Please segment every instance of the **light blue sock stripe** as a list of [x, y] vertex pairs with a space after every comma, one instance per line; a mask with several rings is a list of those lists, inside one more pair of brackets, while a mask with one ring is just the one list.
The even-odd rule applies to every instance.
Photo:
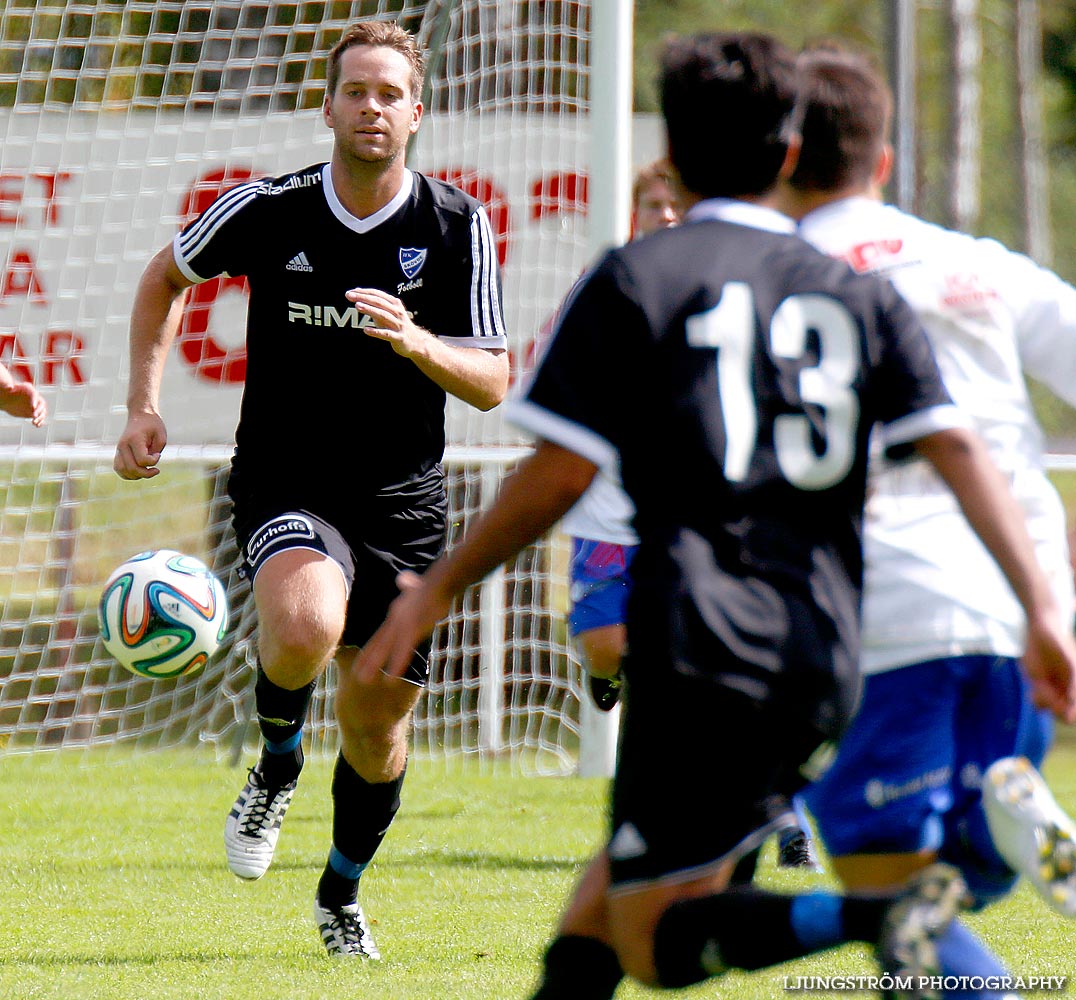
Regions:
[[341, 853], [334, 845], [330, 849], [328, 860], [330, 867], [338, 874], [347, 879], [358, 880], [366, 868], [368, 864], [357, 864], [352, 862]]
[[[942, 975], [949, 976], [1003, 977], [1009, 973], [994, 954], [964, 925], [954, 921], [936, 944]], [[1008, 992], [988, 990], [975, 994], [976, 999], [999, 997]]]
[[273, 742], [266, 739], [264, 744], [267, 751], [272, 754], [282, 755], [293, 752], [301, 743], [302, 735], [301, 727], [293, 736], [286, 740], [281, 742]]
[[843, 901], [841, 896], [821, 891], [816, 891], [797, 896], [793, 901], [790, 913], [790, 921], [793, 930], [800, 942], [811, 952], [843, 943], [842, 909]]

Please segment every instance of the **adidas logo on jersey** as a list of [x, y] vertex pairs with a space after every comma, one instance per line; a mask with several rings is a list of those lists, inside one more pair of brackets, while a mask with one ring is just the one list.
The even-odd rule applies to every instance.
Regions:
[[624, 860], [643, 856], [648, 850], [648, 846], [636, 827], [629, 822], [619, 827], [610, 842], [607, 849], [609, 857], [619, 860]]
[[291, 271], [312, 272], [313, 268], [310, 264], [306, 256], [305, 252], [301, 252], [291, 259], [286, 266], [286, 269]]

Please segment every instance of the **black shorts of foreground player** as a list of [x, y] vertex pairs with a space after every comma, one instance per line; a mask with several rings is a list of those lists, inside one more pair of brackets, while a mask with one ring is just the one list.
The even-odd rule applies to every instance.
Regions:
[[423, 60], [411, 36], [395, 25], [372, 22], [350, 28], [329, 56], [323, 118], [335, 135], [331, 161], [279, 178], [245, 184], [225, 193], [149, 263], [132, 313], [129, 418], [117, 449], [115, 469], [126, 480], [155, 477], [167, 437], [158, 406], [161, 376], [187, 286], [223, 273], [247, 276], [250, 288], [247, 328], [248, 367], [230, 483], [235, 525], [257, 610], [259, 667], [254, 692], [264, 748], [225, 824], [228, 867], [241, 878], [256, 879], [268, 869], [303, 762], [302, 731], [313, 687], [334, 655], [338, 668], [337, 715], [341, 746], [333, 781], [332, 847], [315, 896], [315, 921], [329, 954], [379, 957], [358, 899], [358, 882], [397, 812], [405, 769], [410, 715], [427, 677], [426, 643], [415, 643], [405, 680], [371, 686], [352, 669], [357, 650], [384, 616], [400, 570], [425, 568], [443, 549], [446, 507], [442, 474], [447, 392], [484, 411], [500, 403], [507, 388], [508, 367], [495, 248], [482, 206], [455, 188], [411, 172], [404, 166], [407, 141], [420, 125]]
[[[540, 437], [535, 453], [504, 482], [500, 497], [463, 541], [422, 576], [403, 575], [404, 592], [358, 658], [358, 670], [370, 680], [405, 672], [413, 644], [428, 633], [458, 594], [554, 524], [602, 469], [619, 461], [640, 538], [628, 611], [627, 698], [607, 846], [590, 866], [569, 905], [572, 933], [558, 935], [547, 951], [536, 998], [609, 999], [625, 973], [648, 985], [684, 987], [731, 968], [758, 969], [850, 941], [872, 942], [884, 971], [909, 984], [938, 968], [934, 941], [954, 917], [964, 886], [954, 869], [937, 865], [889, 896], [780, 895], [750, 884], [759, 844], [791, 816], [790, 797], [805, 784], [804, 769], [822, 746], [840, 736], [856, 699], [861, 557], [860, 538], [869, 434], [876, 430], [890, 446], [913, 446], [937, 468], [1007, 575], [1030, 621], [1028, 669], [1041, 699], [1071, 718], [1076, 647], [1036, 561], [1019, 512], [1002, 477], [948, 398], [922, 328], [890, 286], [825, 257], [794, 236], [791, 221], [770, 208], [776, 180], [794, 164], [795, 58], [773, 40], [760, 36], [704, 35], [673, 42], [665, 54], [662, 90], [670, 156], [694, 202], [683, 224], [609, 252], [574, 294], [524, 399], [512, 404], [514, 420]], [[712, 156], [715, 135], [737, 156]]]

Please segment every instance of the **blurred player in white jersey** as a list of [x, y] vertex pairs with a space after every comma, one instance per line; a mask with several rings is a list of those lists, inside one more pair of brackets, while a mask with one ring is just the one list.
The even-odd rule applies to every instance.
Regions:
[[[1076, 914], [1073, 829], [1035, 772], [1050, 742], [1051, 719], [1033, 704], [1019, 663], [1025, 644], [1025, 617], [1018, 603], [939, 476], [921, 460], [878, 454], [873, 462], [864, 533], [863, 702], [832, 767], [807, 796], [837, 873], [850, 889], [891, 887], [939, 857], [959, 867], [980, 906], [1009, 890], [1020, 870], [1063, 913]], [[892, 153], [886, 143], [891, 101], [887, 86], [866, 58], [829, 46], [801, 55], [806, 101], [802, 153], [790, 183], [789, 213], [800, 219], [801, 236], [860, 271], [888, 277], [925, 324], [949, 393], [974, 422], [1024, 510], [1037, 555], [1063, 609], [1074, 604], [1063, 507], [1044, 470], [1043, 443], [1024, 381], [1025, 371], [1076, 405], [1076, 288], [996, 242], [948, 231], [882, 203], [880, 194], [889, 174]], [[987, 974], [998, 971], [997, 962], [964, 927], [955, 924], [940, 949], [946, 973]]]

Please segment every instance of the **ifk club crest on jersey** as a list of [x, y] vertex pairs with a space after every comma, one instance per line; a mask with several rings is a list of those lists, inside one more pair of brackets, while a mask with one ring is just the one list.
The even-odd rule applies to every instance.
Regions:
[[409, 280], [413, 280], [422, 268], [426, 260], [427, 254], [427, 248], [407, 248], [401, 247], [399, 251], [399, 262], [405, 277]]

